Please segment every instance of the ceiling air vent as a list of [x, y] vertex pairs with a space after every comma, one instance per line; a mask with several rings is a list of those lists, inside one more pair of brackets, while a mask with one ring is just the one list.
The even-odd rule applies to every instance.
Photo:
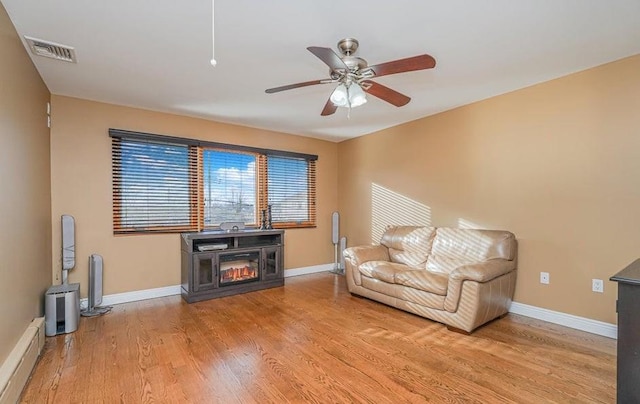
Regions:
[[75, 63], [77, 62], [74, 49], [73, 47], [63, 45], [38, 39], [26, 36], [24, 36], [33, 54], [40, 56], [46, 57], [69, 62]]

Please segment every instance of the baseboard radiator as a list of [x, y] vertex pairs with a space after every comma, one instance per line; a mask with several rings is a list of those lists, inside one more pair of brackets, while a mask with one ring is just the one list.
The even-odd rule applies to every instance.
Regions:
[[44, 324], [44, 317], [33, 319], [16, 345], [0, 368], [0, 404], [13, 404], [17, 402], [28, 379], [43, 348], [45, 339]]

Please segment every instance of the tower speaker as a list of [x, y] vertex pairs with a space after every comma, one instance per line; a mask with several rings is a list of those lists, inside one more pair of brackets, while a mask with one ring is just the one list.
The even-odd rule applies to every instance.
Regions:
[[339, 216], [340, 218], [339, 212], [333, 212], [332, 217], [332, 243], [334, 244], [338, 244], [339, 242]]
[[342, 237], [340, 238], [339, 249], [339, 268], [342, 274], [345, 270], [345, 266], [344, 251], [346, 249], [346, 245], [347, 241], [346, 237]]
[[89, 286], [88, 299], [89, 309], [92, 309], [102, 304], [102, 293], [103, 271], [103, 257], [97, 254], [92, 254], [89, 259]]
[[339, 216], [340, 218], [339, 212], [333, 212], [332, 217], [332, 242], [334, 246], [334, 264], [333, 268], [330, 272], [338, 274], [341, 274], [339, 260], [338, 256], [339, 256], [338, 252], [339, 236]]
[[111, 307], [98, 307], [102, 304], [103, 290], [103, 257], [97, 254], [92, 254], [89, 258], [89, 275], [88, 298], [88, 308], [80, 314], [83, 316], [90, 317], [100, 315], [110, 311]]
[[72, 215], [62, 215], [61, 218], [62, 240], [61, 246], [62, 254], [63, 284], [67, 283], [67, 275], [66, 271], [75, 268], [75, 221]]

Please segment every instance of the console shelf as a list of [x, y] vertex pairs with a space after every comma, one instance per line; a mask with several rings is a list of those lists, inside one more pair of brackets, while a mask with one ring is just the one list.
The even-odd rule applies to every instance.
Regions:
[[284, 230], [243, 230], [235, 232], [211, 231], [181, 234], [181, 295], [188, 303], [280, 286], [284, 286]]

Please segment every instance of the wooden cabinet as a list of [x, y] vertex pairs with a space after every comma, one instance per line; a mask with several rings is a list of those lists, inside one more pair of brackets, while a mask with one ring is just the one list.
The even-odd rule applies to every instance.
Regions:
[[609, 279], [618, 282], [618, 298], [617, 302], [618, 324], [617, 355], [617, 403], [640, 403], [640, 318], [638, 314], [640, 310], [640, 259], [638, 259]]
[[215, 231], [181, 234], [181, 288], [183, 298], [189, 303], [197, 301], [280, 286], [284, 285], [284, 230], [243, 230], [235, 232]]
[[192, 288], [194, 292], [199, 292], [217, 288], [217, 281], [216, 272], [217, 264], [217, 253], [201, 253], [197, 254], [193, 254], [192, 258], [191, 258], [193, 266], [192, 283]]
[[262, 274], [264, 279], [277, 279], [283, 277], [283, 269], [281, 259], [282, 248], [278, 247], [268, 247], [263, 249], [263, 257], [264, 261], [262, 267]]

